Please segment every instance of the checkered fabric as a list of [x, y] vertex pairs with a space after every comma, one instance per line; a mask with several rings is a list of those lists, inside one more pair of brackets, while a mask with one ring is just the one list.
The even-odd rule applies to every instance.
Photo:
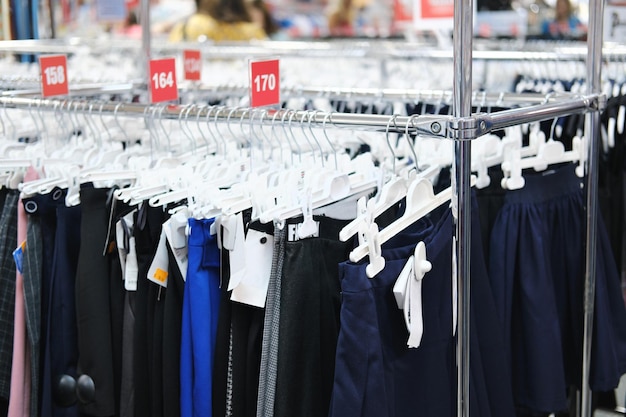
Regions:
[[19, 194], [19, 190], [9, 190], [6, 197], [0, 216], [0, 397], [8, 399], [10, 392], [12, 362], [15, 304], [16, 268], [12, 253], [17, 248], [17, 205]]

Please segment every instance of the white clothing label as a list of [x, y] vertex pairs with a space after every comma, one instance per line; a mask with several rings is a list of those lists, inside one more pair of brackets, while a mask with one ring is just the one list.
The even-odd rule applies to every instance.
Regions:
[[407, 342], [408, 348], [416, 348], [420, 346], [424, 331], [423, 316], [422, 291], [422, 282], [425, 276], [431, 269], [433, 265], [426, 259], [426, 248], [424, 242], [419, 242], [416, 246], [414, 254], [407, 261], [394, 285], [393, 291], [398, 307], [403, 310], [405, 322], [409, 335]]
[[[302, 226], [302, 223], [297, 224], [287, 224], [287, 242], [293, 242], [301, 240], [300, 236], [301, 236], [300, 230]], [[307, 238], [315, 237], [319, 237], [319, 221], [315, 221], [314, 230], [307, 232]]]
[[182, 276], [183, 280], [186, 280], [188, 260], [188, 252], [186, 228], [188, 223], [188, 210], [183, 209], [172, 216], [169, 220], [164, 223], [163, 228], [165, 232], [166, 238], [169, 243], [175, 257], [177, 266]]
[[128, 291], [137, 291], [138, 269], [138, 264], [135, 245], [135, 239], [132, 235], [128, 240], [129, 244], [128, 251], [126, 258], [126, 262], [124, 276], [125, 289]]
[[246, 267], [240, 283], [233, 289], [230, 300], [258, 307], [264, 307], [266, 300], [271, 270], [274, 241], [273, 235], [250, 229], [245, 240], [244, 248], [245, 252]]
[[126, 215], [116, 223], [116, 245], [118, 250], [118, 254], [121, 266], [122, 276], [122, 280], [125, 280], [126, 259], [129, 251], [129, 240], [133, 233], [134, 221], [134, 212], [137, 210], [133, 210], [132, 212]]
[[227, 222], [221, 222], [225, 228], [224, 233], [224, 247], [229, 249], [229, 256], [230, 276], [228, 290], [229, 292], [238, 286], [246, 272], [246, 262], [245, 239], [242, 213], [237, 214], [229, 217]]
[[151, 281], [161, 286], [166, 288], [167, 284], [169, 264], [166, 235], [164, 229], [162, 229], [159, 241], [155, 255], [147, 274], [147, 278]]

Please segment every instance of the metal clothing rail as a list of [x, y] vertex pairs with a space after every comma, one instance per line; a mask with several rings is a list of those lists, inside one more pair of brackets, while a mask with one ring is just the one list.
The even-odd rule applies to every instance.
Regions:
[[[281, 87], [283, 99], [293, 97], [320, 98], [343, 100], [367, 100], [422, 101], [433, 103], [451, 104], [453, 96], [453, 90], [447, 90], [372, 88], [318, 87], [303, 86]], [[536, 93], [494, 92], [478, 91], [474, 90], [471, 95], [473, 105], [481, 107], [498, 106], [510, 106], [540, 104], [566, 101], [576, 96], [569, 93], [550, 93], [546, 94]], [[146, 84], [139, 81], [133, 82], [94, 82], [72, 83], [69, 90], [69, 96], [85, 96], [101, 94], [110, 94], [146, 90]], [[24, 97], [40, 97], [41, 93], [40, 80], [32, 77], [28, 78], [20, 78], [12, 77], [7, 79], [0, 78], [0, 87], [6, 90], [0, 92], [1, 96]], [[209, 85], [193, 83], [183, 81], [178, 84], [180, 94], [185, 92], [246, 96], [249, 92], [249, 86], [243, 85]]]
[[152, 105], [124, 102], [104, 102], [92, 100], [70, 100], [0, 96], [0, 106], [6, 108], [27, 109], [31, 111], [69, 111], [85, 114], [158, 119], [182, 120], [201, 122], [224, 122], [272, 125], [281, 122], [303, 122], [320, 127], [348, 128], [348, 129], [424, 135], [444, 139], [453, 139], [464, 142], [490, 132], [519, 124], [551, 119], [568, 114], [595, 111], [603, 105], [603, 95], [589, 95], [576, 97], [560, 102], [550, 103], [461, 118], [450, 115], [416, 115], [410, 116], [363, 114], [283, 109], [255, 109], [240, 107], [184, 105]]
[[[413, 59], [430, 59], [453, 60], [453, 52], [430, 44], [380, 40], [362, 41], [278, 41], [170, 43], [158, 40], [150, 43], [150, 52], [155, 55], [172, 54], [180, 53], [187, 48], [200, 49], [204, 57], [220, 59], [248, 58], [252, 56], [272, 56], [300, 58], [305, 57], [319, 57]], [[0, 52], [20, 53], [91, 54], [107, 54], [113, 51], [126, 51], [137, 53], [146, 49], [142, 41], [113, 39], [102, 40], [71, 38], [67, 40], [16, 40], [0, 41]], [[508, 49], [494, 50], [492, 42], [483, 46], [477, 40], [477, 47], [472, 54], [472, 60], [491, 61], [585, 61], [588, 54], [588, 48], [581, 45], [568, 45], [551, 42], [535, 42], [523, 45], [524, 50]], [[626, 45], [604, 44], [602, 56], [606, 59], [623, 59], [626, 55]]]

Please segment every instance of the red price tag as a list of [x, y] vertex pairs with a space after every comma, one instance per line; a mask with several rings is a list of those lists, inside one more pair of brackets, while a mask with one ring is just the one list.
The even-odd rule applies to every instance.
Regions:
[[184, 76], [186, 80], [195, 81], [199, 81], [201, 78], [201, 69], [202, 65], [201, 60], [201, 54], [199, 50], [183, 50]]
[[176, 79], [176, 67], [174, 58], [167, 58], [165, 59], [161, 59], [151, 60], [149, 64], [149, 79], [151, 102], [153, 103], [176, 100], [178, 99], [178, 91]]
[[67, 95], [69, 92], [67, 72], [67, 59], [65, 55], [55, 55], [51, 56], [43, 56], [39, 57], [40, 68], [41, 72], [42, 92], [43, 97], [47, 97], [61, 95]]
[[279, 82], [280, 78], [279, 67], [279, 60], [270, 60], [266, 61], [250, 61], [250, 99], [252, 107], [266, 106], [278, 104], [280, 101], [280, 89]]

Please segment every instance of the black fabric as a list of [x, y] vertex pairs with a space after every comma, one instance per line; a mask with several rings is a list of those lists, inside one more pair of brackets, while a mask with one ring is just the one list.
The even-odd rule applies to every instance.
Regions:
[[163, 360], [162, 364], [163, 374], [163, 415], [167, 417], [175, 417], [180, 416], [180, 349], [182, 314], [182, 307], [184, 291], [184, 282], [183, 277], [177, 265], [176, 260], [171, 248], [168, 243], [168, 249], [169, 269], [167, 290], [165, 294], [163, 326]]
[[[155, 362], [155, 355], [160, 358], [160, 347], [153, 346], [154, 338], [162, 337], [162, 332], [157, 331], [155, 337], [155, 318], [150, 314], [155, 312], [158, 301], [158, 285], [146, 279], [147, 273], [154, 256], [160, 235], [161, 227], [165, 219], [165, 214], [162, 209], [149, 207], [144, 202], [135, 215], [134, 230], [138, 267], [138, 279], [135, 297], [134, 370], [135, 400], [135, 416], [143, 415], [160, 416], [163, 409], [153, 401], [153, 393], [161, 390], [162, 382], [153, 366]], [[153, 388], [158, 385], [158, 389]]]
[[277, 379], [274, 412], [275, 417], [290, 416], [326, 416], [328, 413], [333, 382], [336, 346], [339, 329], [340, 287], [338, 272], [339, 263], [347, 260], [353, 242], [342, 242], [338, 240], [339, 230], [349, 222], [320, 217], [314, 219], [320, 222], [319, 227], [320, 237], [310, 238], [297, 241], [290, 241], [294, 234], [289, 226], [294, 226], [290, 220], [287, 225], [287, 242], [285, 246], [285, 258], [282, 275]]
[[120, 415], [123, 356], [123, 334], [125, 307], [125, 293], [124, 284], [122, 277], [121, 265], [115, 244], [115, 237], [111, 234], [109, 244], [110, 252], [109, 256], [110, 262], [110, 279], [109, 277], [110, 287], [111, 325], [113, 374], [115, 391], [115, 416]]
[[84, 374], [92, 378], [95, 384], [95, 401], [88, 404], [81, 404], [81, 412], [87, 415], [100, 416], [111, 416], [116, 414], [111, 315], [110, 263], [108, 258], [111, 254], [107, 241], [109, 215], [108, 202], [108, 190], [82, 187], [80, 191], [80, 198], [83, 211], [81, 223], [81, 245], [77, 270], [76, 285], [76, 304], [79, 354], [78, 375]]
[[501, 187], [501, 181], [503, 174], [500, 166], [489, 168], [488, 173], [490, 180], [490, 185], [482, 189], [476, 189], [475, 193], [477, 200], [479, 217], [483, 247], [483, 253], [488, 254], [490, 247], [490, 237], [497, 215], [504, 203], [504, 197], [507, 191]]
[[133, 379], [134, 341], [134, 292], [125, 290], [119, 255], [113, 253], [121, 249], [117, 246], [115, 229], [117, 222], [133, 211], [135, 207], [116, 200], [109, 196], [114, 207], [109, 229], [109, 247], [113, 254], [111, 273], [112, 288], [111, 297], [111, 303], [116, 306], [116, 313], [111, 317], [114, 324], [113, 336], [115, 348], [114, 352], [116, 395], [116, 411], [120, 417], [134, 417], [134, 383]]
[[[598, 183], [598, 197], [599, 207], [606, 225], [612, 250], [617, 266], [621, 269], [623, 265], [623, 235], [625, 218], [624, 209], [624, 182], [623, 178], [625, 155], [626, 128], [621, 135], [616, 129], [614, 146], [606, 151], [601, 150], [600, 155]], [[617, 117], [620, 105], [626, 104], [624, 97], [615, 97], [608, 100], [607, 107], [601, 116], [602, 124], [606, 127], [610, 117]]]
[[232, 306], [232, 388], [233, 392], [232, 417], [256, 417], [260, 365], [261, 359], [261, 347], [263, 336], [265, 309], [234, 302]]
[[212, 390], [213, 398], [213, 416], [228, 416], [227, 411], [227, 390], [229, 374], [229, 368], [231, 333], [232, 309], [232, 304], [230, 300], [231, 291], [227, 290], [229, 284], [230, 274], [229, 252], [225, 250], [221, 250], [221, 263], [220, 300], [214, 357], [214, 365]]

